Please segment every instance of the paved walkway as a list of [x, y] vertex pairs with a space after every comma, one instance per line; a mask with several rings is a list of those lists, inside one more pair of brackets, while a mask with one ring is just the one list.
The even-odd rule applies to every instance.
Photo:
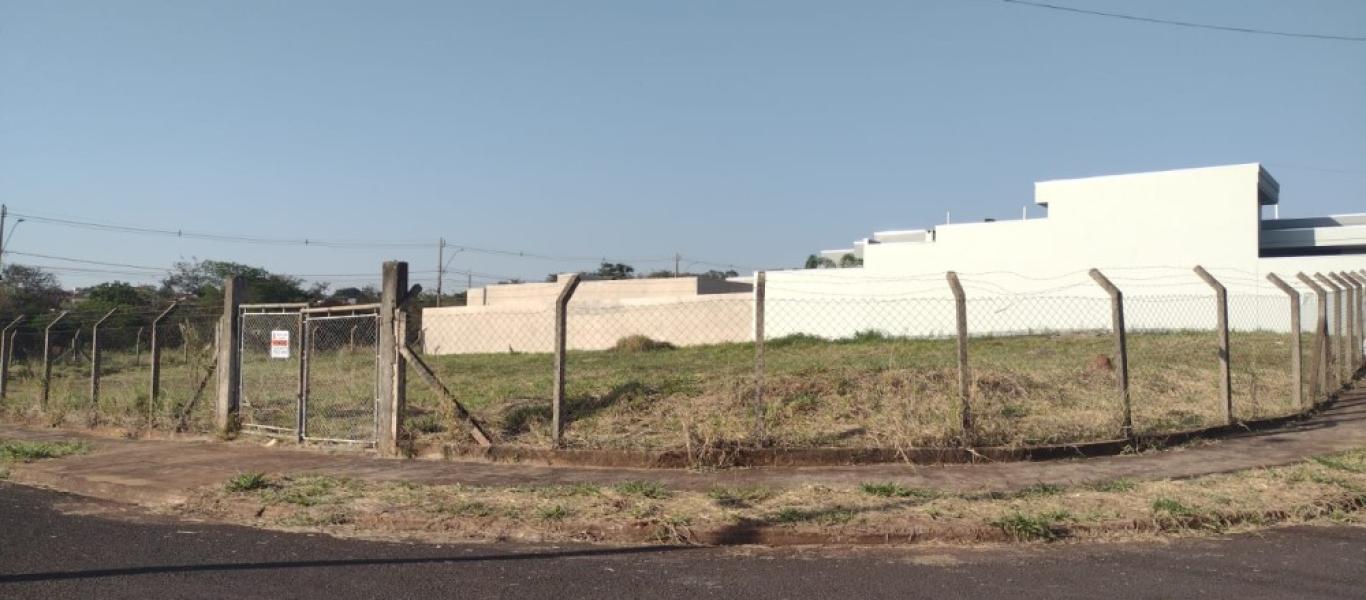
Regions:
[[147, 505], [182, 502], [194, 488], [220, 484], [240, 472], [328, 474], [374, 481], [400, 480], [431, 484], [509, 485], [567, 483], [609, 484], [640, 479], [657, 480], [674, 489], [705, 490], [718, 485], [765, 485], [779, 487], [818, 484], [847, 487], [870, 481], [895, 481], [909, 486], [961, 491], [1004, 491], [1041, 483], [1062, 485], [1119, 478], [1142, 479], [1177, 478], [1292, 463], [1313, 455], [1366, 446], [1366, 385], [1357, 385], [1332, 408], [1315, 417], [1282, 429], [1244, 434], [1213, 443], [1139, 455], [1053, 461], [931, 466], [896, 464], [834, 467], [758, 468], [703, 471], [585, 468], [377, 458], [371, 455], [264, 446], [252, 439], [233, 442], [111, 439], [62, 430], [35, 430], [0, 424], [0, 437], [36, 440], [81, 439], [94, 449], [90, 454], [12, 466], [12, 477], [16, 482], [35, 484], [85, 495]]

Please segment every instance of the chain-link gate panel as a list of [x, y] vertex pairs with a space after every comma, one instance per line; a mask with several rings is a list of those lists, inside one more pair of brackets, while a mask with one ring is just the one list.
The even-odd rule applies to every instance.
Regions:
[[308, 440], [370, 444], [375, 440], [376, 421], [379, 315], [370, 310], [362, 314], [315, 316], [311, 314], [305, 317], [305, 385], [303, 393], [304, 421], [303, 437]]
[[240, 347], [240, 417], [244, 432], [296, 436], [298, 428], [301, 370], [301, 338], [302, 313], [296, 308], [288, 307], [270, 308], [244, 307], [242, 311]]

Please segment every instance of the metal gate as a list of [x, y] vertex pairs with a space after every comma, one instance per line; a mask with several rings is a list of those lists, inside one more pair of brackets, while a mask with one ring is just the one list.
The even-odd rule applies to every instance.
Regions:
[[301, 438], [308, 440], [373, 445], [377, 433], [379, 312], [377, 304], [309, 309], [304, 310], [304, 352], [302, 357], [301, 414]]
[[244, 433], [316, 441], [372, 445], [377, 434], [378, 304], [315, 308], [308, 308], [306, 304], [253, 304], [241, 306], [240, 373], [240, 419]]

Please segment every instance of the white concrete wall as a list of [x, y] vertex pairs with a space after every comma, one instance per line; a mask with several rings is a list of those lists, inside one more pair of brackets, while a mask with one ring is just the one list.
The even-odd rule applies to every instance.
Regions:
[[[620, 338], [639, 334], [681, 346], [753, 341], [753, 298], [751, 294], [713, 294], [680, 298], [640, 298], [609, 301], [583, 301], [576, 294], [569, 306], [567, 319], [568, 331], [566, 345], [570, 350], [599, 350], [611, 348]], [[549, 352], [553, 350], [554, 322], [553, 306], [506, 305], [428, 308], [423, 310], [422, 325], [424, 352], [432, 355], [447, 354], [517, 352]]]

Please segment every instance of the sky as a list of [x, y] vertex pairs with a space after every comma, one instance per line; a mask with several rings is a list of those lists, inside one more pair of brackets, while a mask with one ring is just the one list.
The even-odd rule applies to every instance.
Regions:
[[[843, 247], [878, 230], [933, 227], [951, 210], [954, 222], [1045, 214], [1031, 203], [1035, 180], [1260, 161], [1281, 182], [1281, 217], [1366, 211], [1366, 43], [1234, 33], [1096, 17], [993, 0], [583, 2], [124, 1], [0, 0], [0, 199], [13, 214], [239, 237], [347, 241], [352, 247], [234, 242], [81, 228], [28, 219], [6, 235], [6, 262], [53, 266], [68, 287], [108, 280], [157, 281], [156, 268], [187, 259], [232, 260], [343, 286], [377, 282], [381, 260], [408, 260], [416, 282], [433, 289], [438, 238], [447, 239], [450, 270], [477, 272], [474, 283], [512, 276], [538, 281], [553, 272], [591, 269], [602, 258], [648, 270], [671, 268], [677, 254], [685, 271], [797, 267], [815, 250]], [[1357, 0], [1053, 1], [1059, 5], [1226, 26], [1366, 37], [1366, 3]], [[33, 254], [129, 265], [137, 269], [42, 258]], [[463, 289], [467, 277], [451, 274], [446, 289]]]

